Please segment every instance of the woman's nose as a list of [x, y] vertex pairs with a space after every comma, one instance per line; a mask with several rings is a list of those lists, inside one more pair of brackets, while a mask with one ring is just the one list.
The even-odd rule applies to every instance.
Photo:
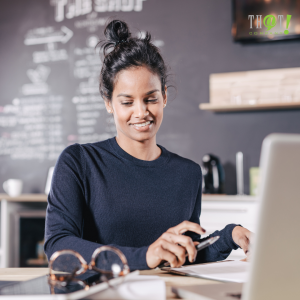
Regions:
[[137, 105], [135, 107], [135, 111], [134, 113], [135, 117], [142, 118], [148, 115], [149, 113], [149, 111], [147, 109], [147, 105], [144, 103], [137, 103]]

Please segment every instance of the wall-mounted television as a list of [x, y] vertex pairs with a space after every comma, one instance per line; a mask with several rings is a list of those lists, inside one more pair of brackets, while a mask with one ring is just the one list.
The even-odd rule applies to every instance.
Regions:
[[233, 17], [232, 34], [235, 41], [244, 42], [260, 42], [273, 41], [287, 39], [300, 39], [300, 0], [232, 0], [233, 6]]

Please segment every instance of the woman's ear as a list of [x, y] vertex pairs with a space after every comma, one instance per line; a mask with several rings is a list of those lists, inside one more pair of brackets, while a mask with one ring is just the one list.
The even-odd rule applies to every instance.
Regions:
[[111, 101], [105, 100], [104, 101], [106, 108], [107, 112], [109, 113], [113, 113], [113, 110]]
[[164, 108], [167, 104], [167, 87], [165, 84], [165, 93], [163, 97]]

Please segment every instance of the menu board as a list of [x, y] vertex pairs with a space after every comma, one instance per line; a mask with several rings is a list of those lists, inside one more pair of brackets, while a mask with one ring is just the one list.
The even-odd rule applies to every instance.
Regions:
[[[1, 54], [0, 59], [1, 71], [0, 82], [1, 86], [0, 97], [0, 145], [1, 181], [3, 182], [9, 178], [18, 178], [24, 180], [24, 193], [43, 192], [49, 167], [53, 166], [63, 149], [72, 143], [86, 143], [104, 140], [116, 136], [116, 131], [113, 116], [107, 113], [104, 102], [99, 93], [99, 76], [102, 64], [99, 53], [95, 47], [102, 37], [108, 18], [117, 13], [124, 19], [128, 16], [143, 19], [143, 11], [146, 0], [11, 0], [5, 4], [5, 8], [1, 15], [0, 33], [1, 37]], [[164, 41], [154, 40], [156, 46], [162, 46]]]

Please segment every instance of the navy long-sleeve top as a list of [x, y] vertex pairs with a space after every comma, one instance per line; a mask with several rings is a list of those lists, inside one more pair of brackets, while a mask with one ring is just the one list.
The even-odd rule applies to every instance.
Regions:
[[[175, 226], [185, 220], [198, 223], [201, 210], [201, 200], [202, 178], [200, 166], [194, 162], [170, 152], [160, 145], [161, 155], [156, 160], [146, 161], [135, 158], [123, 150], [118, 144], [115, 137], [101, 142], [86, 144], [75, 144], [68, 147], [62, 152], [55, 166], [51, 188], [48, 198], [44, 248], [49, 260], [56, 250], [71, 249], [79, 252], [88, 263], [95, 249], [103, 245], [112, 245], [118, 248], [125, 254], [131, 270], [138, 269], [148, 269], [146, 261], [146, 253], [149, 246], [171, 227]], [[222, 230], [214, 232], [211, 236], [220, 235], [220, 239], [214, 244], [199, 252], [195, 263], [223, 260], [230, 254], [231, 250], [239, 248], [232, 239], [232, 231], [235, 225], [231, 223]], [[199, 240], [201, 236], [192, 234], [193, 240]]]

